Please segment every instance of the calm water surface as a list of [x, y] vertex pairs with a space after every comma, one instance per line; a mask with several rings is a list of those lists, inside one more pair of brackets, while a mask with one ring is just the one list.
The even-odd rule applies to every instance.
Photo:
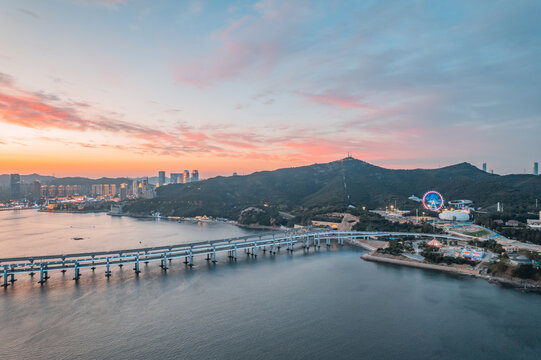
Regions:
[[[365, 262], [360, 259], [361, 251], [347, 247], [323, 248], [319, 251], [297, 249], [293, 255], [282, 252], [275, 256], [261, 255], [257, 259], [241, 256], [236, 264], [221, 256], [215, 265], [196, 256], [196, 267], [188, 268], [180, 261], [175, 261], [165, 275], [156, 264], [150, 263], [137, 278], [128, 267], [115, 270], [108, 281], [103, 275], [103, 269], [84, 270], [78, 284], [71, 280], [74, 274], [53, 274], [49, 282], [42, 287], [25, 275], [6, 290], [0, 290], [0, 359], [187, 359], [360, 359], [538, 359], [541, 352], [541, 296], [502, 288], [482, 281], [415, 269]], [[0, 213], [0, 257], [22, 255], [131, 247], [168, 244], [242, 235], [248, 231], [230, 225], [218, 224], [195, 225], [93, 215], [50, 214], [23, 211]], [[85, 237], [75, 242], [72, 237]]]

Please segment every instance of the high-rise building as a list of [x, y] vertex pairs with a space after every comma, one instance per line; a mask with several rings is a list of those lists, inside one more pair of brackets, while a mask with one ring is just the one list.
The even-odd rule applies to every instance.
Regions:
[[128, 185], [127, 183], [123, 183], [121, 184], [120, 185], [120, 192], [119, 196], [121, 201], [126, 200], [128, 196]]
[[131, 192], [132, 196], [138, 197], [138, 192], [140, 181], [138, 180], [133, 180], [132, 183], [132, 187]]
[[187, 183], [190, 182], [190, 174], [189, 170], [184, 170], [183, 175], [182, 181], [183, 183]]
[[484, 172], [487, 172], [487, 163], [483, 163], [482, 168]]
[[104, 188], [103, 184], [92, 184], [92, 192], [91, 192], [93, 197], [99, 196], [100, 195], [104, 195]]
[[182, 174], [180, 173], [171, 173], [170, 176], [170, 183], [173, 184], [177, 184], [182, 182]]
[[538, 164], [538, 162], [534, 162], [533, 165], [533, 175], [537, 175], [535, 176], [539, 175]]
[[36, 201], [40, 199], [41, 197], [41, 184], [39, 180], [35, 180], [32, 185], [31, 192], [32, 200]]
[[191, 180], [193, 182], [199, 181], [199, 175], [198, 170], [193, 169], [195, 170], [192, 171]]
[[159, 171], [158, 176], [158, 182], [159, 186], [165, 185], [165, 171]]
[[53, 198], [57, 196], [57, 190], [55, 185], [49, 185], [48, 188], [48, 192], [47, 196], [50, 198]]
[[10, 196], [11, 200], [20, 200], [21, 194], [20, 187], [20, 175], [18, 174], [10, 174]]

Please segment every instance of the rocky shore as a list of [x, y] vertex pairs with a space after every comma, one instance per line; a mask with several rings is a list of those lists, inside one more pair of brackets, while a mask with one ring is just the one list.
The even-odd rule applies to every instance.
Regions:
[[541, 292], [541, 283], [533, 281], [518, 279], [510, 279], [479, 274], [479, 271], [474, 269], [468, 269], [452, 266], [447, 266], [434, 264], [430, 264], [418, 261], [393, 258], [378, 255], [374, 250], [368, 254], [364, 254], [360, 257], [364, 260], [413, 267], [430, 270], [440, 271], [465, 276], [474, 277], [486, 280], [491, 283], [497, 284], [502, 286], [514, 288], [525, 291]]

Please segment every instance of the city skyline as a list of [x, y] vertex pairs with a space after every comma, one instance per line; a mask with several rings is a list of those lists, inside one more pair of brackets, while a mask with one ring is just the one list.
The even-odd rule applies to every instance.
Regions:
[[[534, 2], [496, 2], [489, 5], [464, 1], [448, 3], [416, 2], [290, 2], [251, 1], [226, 2], [210, 1], [168, 2], [150, 5], [140, 1], [68, 0], [64, 1], [1, 1], [0, 30], [9, 36], [0, 37], [0, 173], [36, 173], [59, 176], [139, 176], [154, 174], [160, 169], [176, 173], [197, 168], [207, 177], [321, 163], [343, 158], [349, 151], [357, 158], [385, 168], [435, 168], [467, 161], [481, 168], [483, 162], [497, 174], [530, 173], [533, 162], [541, 160], [541, 149], [538, 145], [541, 126], [537, 89], [541, 72], [538, 14], [541, 4]], [[392, 23], [379, 20], [393, 18]]]

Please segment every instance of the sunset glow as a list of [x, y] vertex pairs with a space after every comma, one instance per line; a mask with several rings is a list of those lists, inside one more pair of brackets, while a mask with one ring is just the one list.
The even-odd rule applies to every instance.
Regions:
[[[436, 6], [408, 5], [408, 16], [403, 16], [401, 2], [346, 2], [262, 1], [258, 2], [186, 1], [145, 2], [141, 1], [70, 0], [66, 1], [1, 1], [0, 36], [0, 173], [37, 173], [61, 176], [136, 176], [198, 168], [203, 177], [281, 168], [335, 160], [352, 153], [355, 157], [384, 167], [399, 168], [435, 167], [466, 161], [479, 166], [484, 161], [498, 173], [520, 172], [541, 156], [539, 82], [541, 49], [537, 32], [532, 31], [540, 5], [536, 3], [516, 9], [511, 2], [496, 3], [488, 13], [485, 4], [453, 2], [453, 12], [442, 2]], [[395, 19], [393, 23], [377, 21], [382, 16]]]

